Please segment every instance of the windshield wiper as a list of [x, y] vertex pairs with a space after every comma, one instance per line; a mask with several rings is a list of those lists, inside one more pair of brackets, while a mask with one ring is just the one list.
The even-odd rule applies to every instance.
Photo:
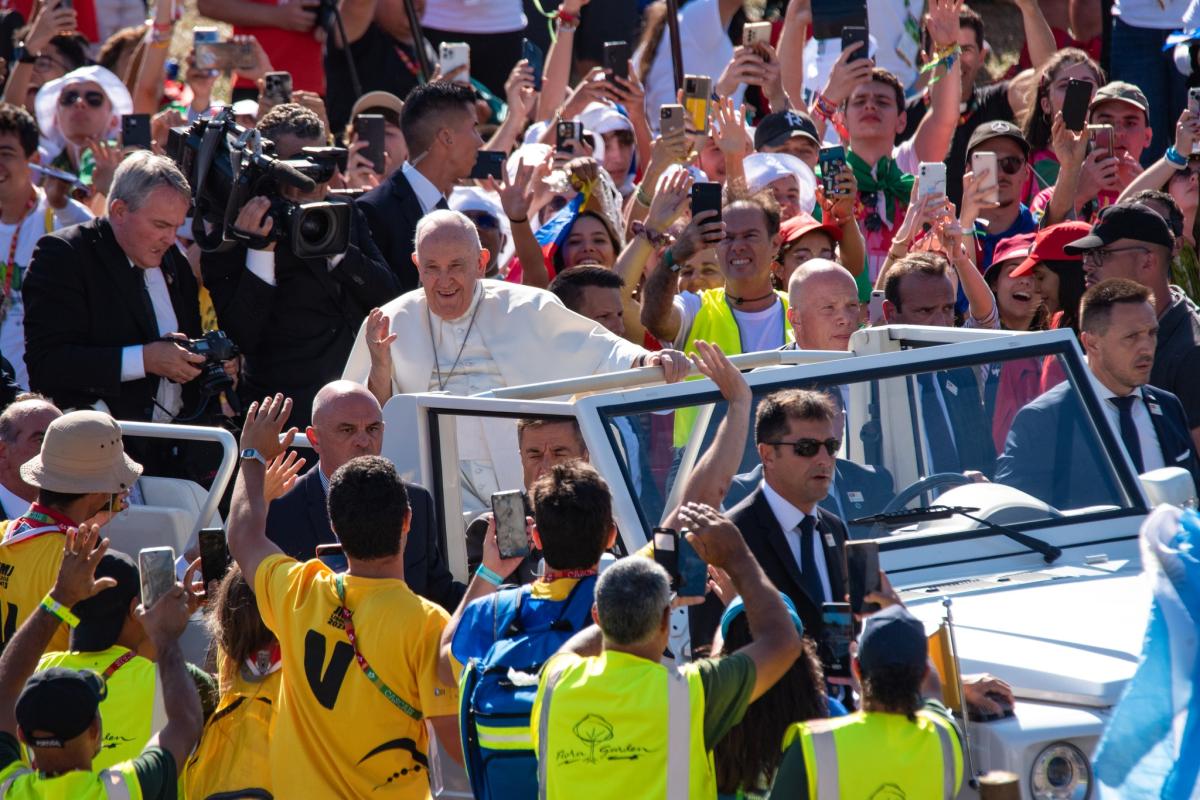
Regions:
[[957, 514], [977, 522], [1041, 554], [1047, 564], [1052, 563], [1062, 556], [1061, 549], [1045, 541], [972, 514], [980, 508], [959, 506], [931, 505], [922, 507], [872, 515], [850, 520], [850, 525], [870, 525], [879, 524], [889, 528], [895, 528], [926, 520], [946, 519]]

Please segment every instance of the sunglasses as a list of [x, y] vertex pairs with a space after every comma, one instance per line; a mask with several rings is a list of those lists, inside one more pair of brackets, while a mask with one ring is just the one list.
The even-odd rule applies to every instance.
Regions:
[[816, 455], [821, 447], [824, 446], [828, 454], [834, 456], [841, 447], [841, 440], [837, 438], [830, 438], [823, 440], [808, 438], [803, 438], [792, 442], [764, 442], [773, 446], [788, 446], [792, 447], [794, 454], [800, 457], [810, 458]]
[[998, 158], [997, 163], [1000, 169], [1007, 175], [1016, 175], [1026, 162], [1023, 158], [1015, 156], [1009, 156], [1002, 158]]
[[69, 107], [74, 105], [82, 98], [91, 108], [99, 108], [104, 104], [106, 97], [102, 92], [93, 90], [81, 93], [75, 90], [67, 90], [60, 95], [59, 104], [64, 107]]
[[860, 201], [867, 212], [863, 222], [865, 229], [871, 233], [877, 233], [883, 228], [883, 221], [878, 211], [878, 192], [860, 192]]
[[493, 230], [498, 229], [500, 225], [499, 221], [495, 216], [481, 212], [467, 213], [468, 218], [479, 228]]

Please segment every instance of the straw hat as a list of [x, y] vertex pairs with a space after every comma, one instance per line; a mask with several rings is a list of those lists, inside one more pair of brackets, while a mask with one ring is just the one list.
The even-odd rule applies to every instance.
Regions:
[[131, 459], [124, 453], [120, 427], [112, 417], [102, 412], [87, 410], [67, 413], [52, 422], [46, 431], [40, 453], [20, 467], [21, 478], [31, 485], [54, 492], [74, 494], [101, 493], [118, 493], [130, 488], [142, 473], [142, 466]]

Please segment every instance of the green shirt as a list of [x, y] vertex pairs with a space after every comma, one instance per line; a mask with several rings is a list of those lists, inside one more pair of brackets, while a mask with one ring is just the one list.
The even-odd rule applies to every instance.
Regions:
[[[171, 754], [159, 746], [149, 746], [131, 763], [137, 776], [144, 800], [177, 800], [177, 767]], [[20, 760], [22, 756], [20, 745], [16, 737], [7, 732], [0, 732], [0, 770]]]
[[726, 657], [699, 659], [692, 664], [698, 670], [704, 691], [705, 705], [704, 732], [706, 749], [711, 751], [730, 729], [741, 721], [747, 709], [756, 679], [756, 668], [752, 659], [745, 654], [735, 653]]

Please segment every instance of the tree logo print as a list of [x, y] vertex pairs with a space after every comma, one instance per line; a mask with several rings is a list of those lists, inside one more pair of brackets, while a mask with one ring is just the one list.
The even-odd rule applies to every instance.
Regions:
[[572, 729], [575, 735], [590, 748], [587, 760], [590, 763], [596, 763], [595, 754], [595, 749], [598, 744], [612, 740], [614, 736], [612, 725], [604, 718], [595, 714], [588, 714], [578, 722]]

